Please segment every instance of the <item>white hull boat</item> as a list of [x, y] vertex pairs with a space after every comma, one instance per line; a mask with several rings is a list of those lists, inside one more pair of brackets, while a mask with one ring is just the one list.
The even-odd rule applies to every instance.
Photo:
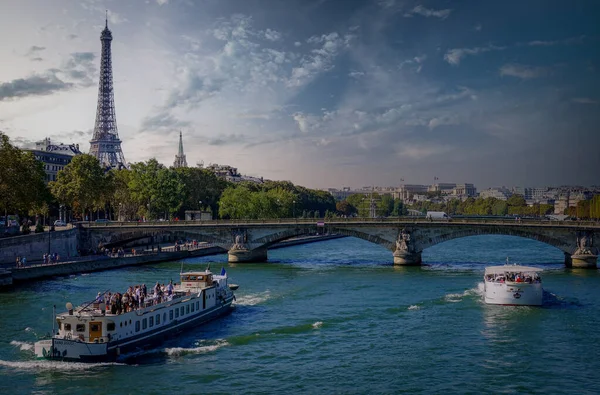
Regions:
[[35, 343], [35, 354], [37, 358], [87, 362], [112, 361], [122, 354], [143, 349], [172, 337], [183, 330], [217, 318], [230, 312], [235, 297], [227, 282], [227, 276], [224, 269], [219, 276], [207, 271], [181, 273], [181, 283], [163, 294], [159, 292], [140, 300], [137, 305], [118, 304], [118, 311], [112, 298], [113, 303], [91, 302], [76, 308], [67, 302], [67, 312], [56, 315], [57, 330], [50, 339], [42, 340]]
[[540, 268], [506, 264], [508, 265], [487, 267], [484, 276], [484, 300], [486, 304], [524, 306], [541, 306], [543, 302], [543, 291], [541, 279], [539, 273], [544, 270]]

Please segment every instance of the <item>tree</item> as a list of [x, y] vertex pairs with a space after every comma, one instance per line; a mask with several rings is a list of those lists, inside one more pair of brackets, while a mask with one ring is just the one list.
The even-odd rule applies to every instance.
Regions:
[[218, 211], [218, 203], [223, 191], [228, 187], [228, 182], [218, 177], [211, 171], [197, 167], [193, 168], [185, 167], [187, 168], [177, 168], [175, 170], [183, 184], [184, 190], [184, 200], [182, 206], [182, 210], [201, 210], [209, 206], [214, 216]]
[[70, 205], [74, 210], [78, 210], [82, 213], [82, 217], [85, 218], [86, 212], [91, 209], [101, 207], [105, 204], [107, 183], [104, 171], [99, 162], [94, 156], [86, 154], [75, 156], [70, 163], [59, 172], [56, 181], [50, 183], [50, 188], [54, 196], [62, 203]]
[[344, 200], [336, 203], [336, 210], [339, 214], [344, 216], [349, 217], [356, 213], [357, 211], [356, 207], [355, 207], [346, 200]]
[[36, 160], [32, 153], [23, 151], [11, 144], [8, 136], [0, 132], [0, 209], [3, 209], [7, 222], [8, 220], [8, 211], [17, 211], [26, 213], [35, 206], [41, 206], [44, 202], [48, 202], [50, 198], [47, 188], [44, 182], [45, 174], [42, 163]]

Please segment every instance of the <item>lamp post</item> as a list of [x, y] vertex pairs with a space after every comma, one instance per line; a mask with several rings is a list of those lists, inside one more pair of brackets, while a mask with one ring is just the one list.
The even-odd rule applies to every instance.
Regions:
[[295, 208], [296, 202], [297, 201], [293, 200], [293, 216], [294, 220], [296, 218], [295, 215]]
[[122, 203], [119, 203], [118, 219], [118, 221], [122, 221]]
[[202, 220], [202, 202], [203, 204], [202, 200], [199, 200], [199, 206], [200, 214], [200, 218], [197, 219]]

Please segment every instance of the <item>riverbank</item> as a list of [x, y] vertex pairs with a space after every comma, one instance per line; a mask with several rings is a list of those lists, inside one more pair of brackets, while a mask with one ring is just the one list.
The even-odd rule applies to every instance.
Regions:
[[[4, 270], [0, 278], [0, 290], [12, 285], [51, 277], [107, 270], [130, 266], [164, 262], [202, 256], [218, 255], [227, 253], [226, 249], [216, 246], [208, 246], [194, 249], [183, 249], [176, 251], [171, 247], [166, 251], [157, 252], [145, 251], [141, 254], [116, 257], [111, 257], [103, 255], [84, 257], [80, 257], [76, 260], [47, 264], [37, 264]], [[318, 235], [292, 239], [275, 244], [269, 249], [275, 249], [345, 237], [341, 235]]]

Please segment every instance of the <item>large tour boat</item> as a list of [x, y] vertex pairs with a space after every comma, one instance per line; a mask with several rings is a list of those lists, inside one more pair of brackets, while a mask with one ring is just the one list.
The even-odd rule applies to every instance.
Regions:
[[543, 301], [543, 293], [542, 282], [539, 274], [543, 269], [532, 267], [522, 266], [514, 264], [508, 264], [507, 258], [507, 264], [502, 266], [494, 266], [485, 268], [484, 281], [484, 300], [487, 304], [506, 305], [518, 305], [541, 306]]
[[230, 312], [235, 297], [232, 291], [238, 285], [228, 284], [228, 277], [224, 268], [219, 275], [212, 273], [208, 270], [180, 273], [181, 283], [162, 286], [158, 282], [150, 292], [144, 292], [145, 286], [135, 286], [123, 293], [101, 292], [95, 300], [75, 308], [67, 302], [67, 312], [56, 315], [57, 331], [54, 325], [52, 338], [35, 342], [35, 353], [38, 358], [89, 362], [108, 361], [114, 360], [120, 355], [140, 350], [157, 343], [189, 327], [194, 327]]

